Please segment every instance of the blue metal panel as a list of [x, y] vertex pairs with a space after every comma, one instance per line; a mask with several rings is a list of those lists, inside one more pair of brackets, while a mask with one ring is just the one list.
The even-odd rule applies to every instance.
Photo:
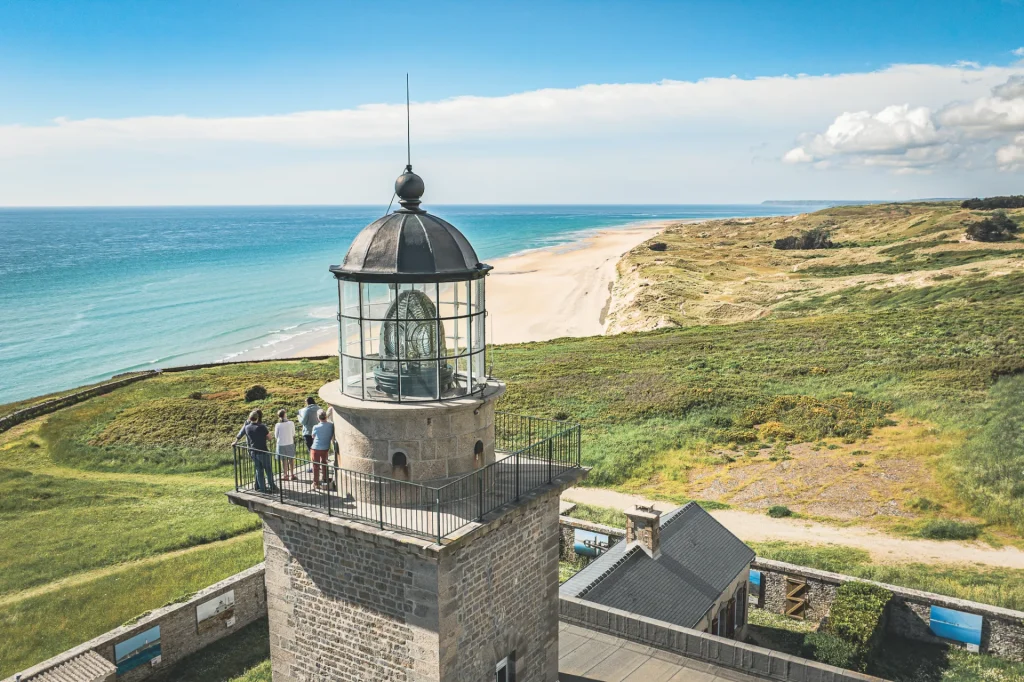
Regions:
[[936, 636], [955, 641], [980, 646], [983, 620], [982, 616], [949, 609], [932, 605], [930, 611], [930, 629]]

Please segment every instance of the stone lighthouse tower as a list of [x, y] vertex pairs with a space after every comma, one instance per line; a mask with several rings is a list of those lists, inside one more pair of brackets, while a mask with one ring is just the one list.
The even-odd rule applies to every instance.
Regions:
[[[491, 267], [482, 263], [460, 230], [419, 208], [425, 184], [409, 165], [395, 183], [401, 208], [369, 225], [357, 236], [341, 264], [330, 268], [339, 286], [339, 379], [320, 388], [320, 399], [331, 405], [338, 444], [338, 464], [329, 466], [330, 486], [314, 487], [308, 473], [280, 483], [278, 493], [259, 493], [241, 457], [236, 458], [236, 490], [228, 498], [262, 516], [273, 677], [275, 682], [325, 680], [404, 680], [420, 682], [556, 682], [558, 673], [558, 497], [581, 476], [579, 425], [495, 411], [506, 385], [489, 376], [485, 360], [486, 277]], [[300, 456], [293, 470], [304, 472], [310, 463]]]

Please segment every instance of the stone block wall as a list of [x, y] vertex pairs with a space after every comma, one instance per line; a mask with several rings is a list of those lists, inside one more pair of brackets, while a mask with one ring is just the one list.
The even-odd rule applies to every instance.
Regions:
[[494, 679], [496, 663], [514, 652], [517, 682], [556, 682], [558, 675], [558, 549], [559, 545], [558, 492], [529, 500], [481, 529], [482, 533], [456, 551], [443, 554], [440, 561], [441, 661], [441, 680], [490, 682]]
[[318, 523], [317, 515], [304, 509], [294, 508], [278, 512], [263, 512], [271, 659], [275, 682], [315, 680], [368, 680], [395, 681], [437, 678], [437, 567], [424, 544], [419, 546], [342, 524]]
[[[208, 587], [186, 601], [150, 612], [131, 624], [119, 627], [22, 672], [22, 682], [45, 679], [48, 672], [53, 671], [88, 652], [94, 652], [111, 663], [115, 663], [115, 645], [159, 625], [161, 653], [159, 664], [146, 663], [117, 676], [118, 682], [138, 682], [266, 615], [267, 605], [264, 584], [264, 565], [260, 564]], [[233, 620], [213, 619], [200, 627], [197, 618], [197, 607], [229, 591], [234, 591]], [[3, 682], [13, 682], [13, 676]]]
[[892, 592], [894, 596], [889, 606], [885, 628], [887, 633], [913, 640], [931, 643], [951, 643], [933, 635], [929, 627], [930, 609], [933, 605], [983, 616], [981, 651], [1016, 661], [1024, 661], [1024, 612], [984, 604], [872, 581], [861, 580], [851, 576], [812, 569], [806, 567], [758, 558], [751, 568], [761, 571], [765, 601], [764, 608], [780, 614], [785, 608], [785, 576], [799, 577], [808, 583], [807, 606], [808, 618], [819, 622], [827, 616], [838, 586], [849, 581], [871, 582]]
[[558, 497], [561, 490], [575, 482], [575, 471], [553, 485], [524, 494], [520, 501], [485, 516], [484, 523], [442, 545], [238, 492], [229, 495], [236, 504], [245, 504], [263, 518], [271, 655], [275, 682], [318, 680], [351, 680], [491, 682], [496, 663], [514, 652], [517, 682], [556, 682], [558, 658]]

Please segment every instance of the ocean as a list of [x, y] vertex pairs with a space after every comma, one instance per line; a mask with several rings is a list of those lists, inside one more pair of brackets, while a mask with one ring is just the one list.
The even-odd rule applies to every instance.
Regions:
[[[0, 404], [95, 382], [120, 372], [258, 356], [286, 355], [304, 347], [336, 325], [337, 288], [327, 267], [340, 262], [357, 231], [384, 213], [384, 206], [222, 207], [0, 209]], [[484, 262], [523, 251], [574, 242], [593, 230], [659, 219], [684, 219], [796, 214], [807, 208], [796, 205], [661, 205], [657, 206], [431, 206], [427, 209], [463, 230]]]

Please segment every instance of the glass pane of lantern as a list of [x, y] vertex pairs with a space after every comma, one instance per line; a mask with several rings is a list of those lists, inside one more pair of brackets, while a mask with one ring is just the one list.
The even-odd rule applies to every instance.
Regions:
[[438, 284], [438, 313], [440, 317], [449, 318], [455, 316], [456, 288], [456, 283], [446, 282]]
[[359, 317], [359, 284], [355, 282], [347, 281], [340, 282], [342, 301], [342, 314], [354, 317]]
[[474, 383], [478, 385], [486, 381], [486, 356], [485, 351], [481, 350], [476, 352], [471, 356], [472, 374]]
[[349, 355], [358, 356], [360, 352], [359, 323], [357, 319], [343, 317], [341, 326], [342, 328], [342, 352]]
[[382, 324], [384, 324], [378, 321], [370, 321], [368, 320], [363, 322], [362, 351], [363, 358], [375, 358], [379, 356], [379, 342]]
[[485, 325], [486, 317], [484, 313], [476, 313], [472, 319], [472, 350], [478, 350], [484, 348], [486, 341], [486, 330]]
[[479, 278], [473, 282], [473, 312], [480, 312], [485, 310], [485, 289], [484, 284], [485, 278]]
[[364, 285], [363, 318], [383, 319], [394, 298], [393, 285], [385, 283], [370, 283]]
[[360, 359], [347, 356], [343, 356], [342, 360], [344, 377], [345, 377], [343, 385], [345, 394], [358, 398], [362, 398], [362, 378], [361, 363]]

